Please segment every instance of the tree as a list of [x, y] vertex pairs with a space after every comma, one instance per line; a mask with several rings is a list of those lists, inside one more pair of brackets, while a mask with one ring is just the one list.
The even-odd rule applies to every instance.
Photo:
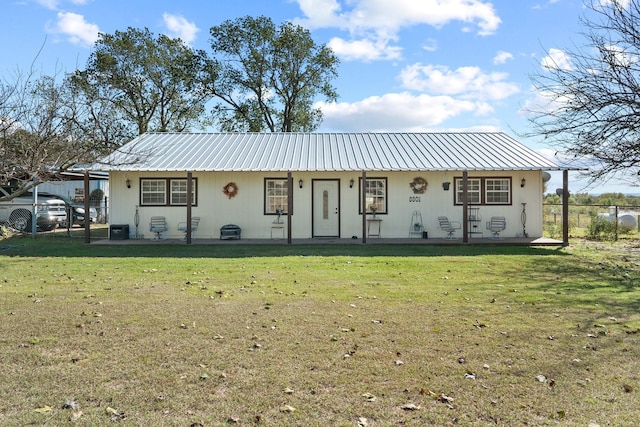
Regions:
[[55, 77], [49, 76], [35, 77], [33, 72], [25, 73], [18, 72], [13, 80], [0, 81], [0, 184], [11, 184], [20, 189], [10, 197], [17, 197], [40, 183], [56, 177], [77, 163], [91, 157], [92, 152], [91, 147], [73, 138], [72, 112], [65, 104], [65, 87], [57, 83]]
[[585, 29], [583, 33], [586, 44], [564, 52], [559, 50], [549, 51], [543, 71], [532, 76], [532, 82], [544, 101], [537, 106], [528, 109], [532, 114], [533, 134], [544, 136], [548, 141], [579, 161], [586, 160], [592, 181], [630, 174], [637, 176], [640, 165], [640, 0], [587, 0], [587, 14], [580, 19]]
[[209, 86], [211, 92], [219, 101], [214, 108], [214, 114], [222, 131], [244, 131], [257, 132], [267, 130], [273, 132], [313, 131], [322, 120], [322, 113], [312, 105], [317, 96], [322, 95], [328, 100], [336, 100], [337, 93], [330, 83], [337, 75], [338, 60], [329, 47], [314, 43], [308, 30], [288, 22], [276, 27], [269, 17], [246, 17], [227, 21], [210, 29], [213, 58], [209, 62], [210, 81]]
[[88, 60], [86, 70], [74, 72], [70, 79], [76, 99], [82, 101], [85, 114], [77, 125], [96, 138], [104, 138], [107, 146], [130, 140], [134, 136], [149, 131], [185, 131], [195, 126], [204, 127], [205, 104], [209, 96], [202, 89], [204, 67], [202, 53], [195, 52], [180, 40], [161, 35], [156, 37], [147, 29], [128, 28], [125, 32], [117, 31], [113, 34], [101, 34]]

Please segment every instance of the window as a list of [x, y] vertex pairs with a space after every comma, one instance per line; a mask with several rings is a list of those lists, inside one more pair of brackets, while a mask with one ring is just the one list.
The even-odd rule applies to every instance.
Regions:
[[[146, 179], [144, 178], [140, 180], [141, 184], [141, 197], [140, 205], [145, 206], [187, 206], [187, 179], [181, 178], [176, 178]], [[194, 177], [192, 180], [192, 205], [196, 207], [197, 197], [197, 181]]]
[[141, 205], [166, 205], [166, 180], [162, 179], [142, 179], [141, 182]]
[[485, 204], [510, 204], [511, 202], [510, 197], [511, 193], [510, 188], [510, 180], [505, 178], [501, 178], [497, 179], [485, 179]]
[[[511, 178], [468, 178], [468, 190], [469, 204], [478, 205], [511, 205]], [[463, 190], [462, 186], [463, 182], [463, 178], [455, 178], [455, 205], [463, 205]]]
[[[468, 178], [468, 189], [467, 191], [469, 204], [481, 204], [481, 180], [473, 178]], [[463, 181], [460, 177], [455, 179], [456, 200], [456, 204], [463, 204]]]
[[[170, 205], [187, 205], [187, 179], [173, 179], [169, 181], [171, 186], [170, 201]], [[191, 202], [194, 206], [196, 203], [195, 194], [196, 196], [196, 180], [192, 180], [192, 198]]]
[[[379, 213], [385, 214], [388, 212], [387, 199], [387, 178], [367, 178], [365, 187], [366, 187], [365, 201], [366, 205], [366, 213]], [[361, 185], [359, 185], [360, 192], [359, 197], [359, 202], [360, 206], [359, 211], [362, 212], [361, 202], [362, 203]], [[362, 182], [360, 177], [360, 183]]]
[[265, 201], [264, 214], [278, 214], [278, 210], [283, 214], [287, 214], [288, 204], [288, 193], [287, 178], [265, 178]]

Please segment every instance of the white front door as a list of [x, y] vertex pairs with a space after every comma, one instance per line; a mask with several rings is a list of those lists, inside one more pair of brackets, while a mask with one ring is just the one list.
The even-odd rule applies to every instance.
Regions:
[[340, 226], [339, 225], [339, 180], [313, 180], [313, 198], [312, 202], [313, 228], [313, 237], [339, 237]]

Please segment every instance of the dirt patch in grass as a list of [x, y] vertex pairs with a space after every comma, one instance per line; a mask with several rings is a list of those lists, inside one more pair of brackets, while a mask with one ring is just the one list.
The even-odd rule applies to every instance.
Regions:
[[128, 425], [305, 425], [309, 426], [464, 425], [631, 425], [640, 418], [638, 357], [640, 325], [638, 311], [640, 271], [627, 252], [582, 246], [508, 255], [442, 253], [435, 256], [279, 256], [208, 258], [135, 257], [104, 258], [0, 256], [0, 342], [2, 346], [0, 422], [7, 425], [109, 425], [116, 421]]

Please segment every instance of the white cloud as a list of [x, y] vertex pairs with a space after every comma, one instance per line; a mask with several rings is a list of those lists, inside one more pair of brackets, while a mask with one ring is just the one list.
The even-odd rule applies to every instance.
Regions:
[[318, 103], [314, 106], [321, 108], [323, 115], [322, 128], [343, 131], [423, 131], [440, 125], [446, 120], [465, 113], [478, 114], [484, 114], [492, 108], [485, 103], [460, 100], [447, 96], [414, 95], [406, 92], [386, 94], [382, 96], [374, 96], [352, 103], [343, 102], [337, 103]]
[[552, 48], [548, 50], [548, 55], [544, 57], [541, 61], [541, 66], [546, 69], [555, 70], [564, 70], [569, 71], [573, 69], [570, 56], [565, 52], [560, 49]]
[[[334, 39], [334, 45], [341, 51], [335, 50], [337, 54], [345, 59], [397, 59], [402, 48], [392, 45], [401, 29], [418, 25], [428, 25], [438, 28], [455, 21], [465, 24], [463, 31], [474, 29], [481, 35], [489, 35], [496, 31], [501, 22], [491, 3], [480, 0], [418, 0], [296, 0], [305, 17], [294, 21], [307, 28], [338, 28], [349, 32], [353, 40]], [[431, 42], [424, 46], [428, 49], [435, 43]], [[344, 58], [340, 52], [345, 52]]]
[[66, 35], [72, 43], [77, 44], [92, 45], [98, 38], [99, 28], [96, 24], [88, 23], [82, 15], [70, 12], [58, 12], [57, 16], [57, 20], [54, 31]]
[[164, 22], [172, 37], [178, 37], [187, 44], [191, 44], [195, 39], [198, 32], [201, 30], [192, 22], [187, 21], [184, 17], [177, 15], [173, 15], [165, 12], [163, 15]]
[[513, 59], [513, 55], [511, 53], [504, 51], [498, 51], [496, 55], [493, 60], [493, 63], [497, 65], [506, 63], [508, 61]]
[[[36, 3], [48, 9], [54, 10], [58, 10], [59, 6], [63, 1], [64, 0], [35, 0]], [[91, 0], [68, 0], [73, 4], [78, 5], [82, 5], [86, 4]]]
[[[363, 29], [386, 29], [394, 32], [403, 27], [422, 24], [440, 27], [454, 21], [477, 26], [478, 33], [482, 35], [492, 34], [496, 31], [501, 22], [491, 3], [480, 0], [424, 0], [420, 1], [412, 0], [396, 0], [392, 2], [387, 0], [349, 0], [341, 4], [338, 0], [296, 0], [303, 12], [307, 17], [304, 21], [306, 26], [314, 28], [329, 27], [342, 27], [356, 33]], [[347, 5], [354, 5], [350, 10], [345, 10]]]
[[349, 41], [336, 37], [329, 41], [328, 46], [340, 57], [345, 60], [361, 60], [367, 62], [377, 60], [399, 59], [401, 56], [402, 48], [395, 46], [390, 46], [385, 40], [376, 41], [364, 39]]
[[518, 86], [507, 81], [508, 74], [495, 72], [491, 73], [485, 73], [478, 67], [461, 67], [455, 70], [450, 70], [447, 66], [424, 65], [417, 63], [404, 68], [399, 75], [403, 87], [411, 90], [443, 95], [452, 95], [460, 96], [465, 99], [490, 100], [501, 100], [519, 92]]

